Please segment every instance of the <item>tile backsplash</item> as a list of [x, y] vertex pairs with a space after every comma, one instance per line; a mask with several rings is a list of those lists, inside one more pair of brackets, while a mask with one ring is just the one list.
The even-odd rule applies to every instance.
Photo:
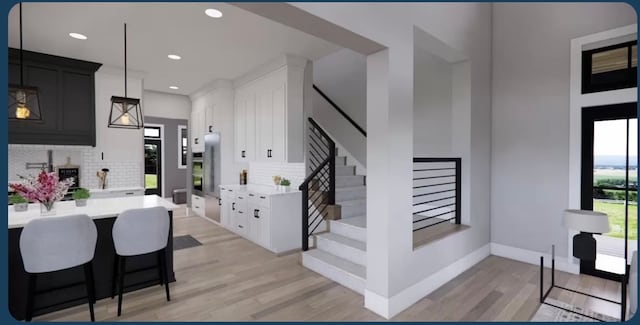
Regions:
[[259, 162], [251, 162], [249, 165], [248, 183], [252, 184], [267, 185], [274, 185], [272, 178], [274, 175], [278, 175], [291, 181], [291, 188], [298, 188], [305, 178], [305, 167], [304, 163], [281, 163]]
[[142, 187], [142, 171], [139, 161], [127, 161], [109, 162], [100, 160], [95, 148], [84, 146], [65, 146], [43, 145], [20, 145], [12, 144], [8, 146], [8, 179], [10, 182], [19, 180], [18, 175], [28, 176], [37, 174], [40, 170], [34, 169], [26, 170], [26, 163], [47, 163], [47, 150], [53, 150], [53, 167], [65, 165], [69, 156], [71, 164], [80, 166], [80, 185], [86, 188], [93, 189], [98, 187], [98, 180], [95, 173], [103, 168], [108, 168], [110, 171], [107, 178], [107, 184], [109, 188], [128, 187]]

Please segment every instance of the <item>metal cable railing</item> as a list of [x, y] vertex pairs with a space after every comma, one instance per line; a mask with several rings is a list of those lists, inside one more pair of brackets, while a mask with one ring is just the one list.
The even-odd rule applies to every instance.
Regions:
[[309, 175], [299, 187], [302, 192], [302, 248], [304, 252], [309, 249], [309, 236], [313, 234], [320, 226], [323, 222], [328, 212], [329, 206], [335, 204], [335, 170], [336, 154], [335, 143], [317, 123], [311, 118], [309, 118], [308, 164], [310, 171]]
[[461, 158], [413, 158], [413, 232], [447, 222], [461, 223]]

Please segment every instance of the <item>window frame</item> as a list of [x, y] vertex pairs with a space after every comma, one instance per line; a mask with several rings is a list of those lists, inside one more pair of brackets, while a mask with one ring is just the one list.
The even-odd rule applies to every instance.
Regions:
[[[186, 169], [188, 164], [189, 137], [188, 131], [188, 127], [185, 125], [178, 125], [178, 169]], [[181, 136], [184, 129], [186, 132], [186, 137]], [[186, 145], [183, 145], [183, 139], [186, 139]], [[183, 159], [183, 153], [184, 155], [184, 164], [182, 163]]]
[[[633, 40], [608, 46], [582, 51], [582, 55], [581, 92], [583, 94], [606, 91], [637, 87], [637, 66], [632, 68], [632, 47], [637, 45], [637, 40]], [[627, 68], [603, 73], [601, 74], [614, 73], [626, 73], [625, 79], [620, 81], [603, 84], [594, 84], [591, 82], [592, 72], [592, 58], [594, 54], [613, 50], [627, 47]]]

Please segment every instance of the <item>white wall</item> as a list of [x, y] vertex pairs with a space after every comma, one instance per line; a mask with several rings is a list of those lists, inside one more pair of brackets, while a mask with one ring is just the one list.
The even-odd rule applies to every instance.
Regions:
[[[392, 316], [434, 289], [432, 284], [442, 282], [437, 272], [465, 257], [482, 257], [490, 240], [490, 171], [491, 125], [490, 102], [491, 76], [490, 65], [491, 23], [491, 3], [414, 3], [401, 5], [382, 3], [369, 4], [341, 3], [294, 3], [297, 7], [390, 48], [368, 56], [367, 61], [367, 246], [367, 283], [365, 293], [365, 306], [385, 316]], [[413, 132], [414, 25], [422, 30], [464, 54], [470, 61], [470, 87], [469, 99], [471, 106], [467, 127], [470, 155], [465, 160], [470, 171], [468, 185], [470, 189], [471, 228], [413, 252], [411, 237], [412, 214], [411, 189], [412, 184]], [[454, 272], [459, 272], [465, 267], [456, 267]]]
[[191, 111], [191, 102], [188, 96], [145, 90], [144, 89], [143, 94], [145, 105], [143, 109], [145, 116], [150, 116], [162, 118], [177, 119], [189, 119]]
[[452, 127], [454, 123], [452, 116], [453, 68], [451, 64], [443, 59], [417, 47], [415, 52], [414, 99], [414, 118], [413, 122], [414, 128], [414, 156], [419, 157], [450, 157], [452, 153]]
[[[314, 61], [313, 66], [313, 83], [361, 127], [366, 131], [366, 56], [344, 48]], [[313, 109], [312, 116], [333, 139], [342, 150], [338, 155], [347, 156], [347, 164], [356, 165], [358, 174], [364, 174], [366, 166], [366, 138], [321, 96], [314, 90], [312, 94], [313, 102]]]
[[324, 93], [342, 109], [360, 126], [366, 130], [366, 56], [344, 48], [339, 50], [314, 61], [313, 64], [313, 78], [314, 84], [320, 88]]
[[567, 230], [561, 225], [562, 211], [568, 207], [570, 59], [570, 39], [634, 23], [637, 19], [634, 9], [626, 4], [616, 3], [496, 3], [493, 7], [493, 28], [492, 159], [491, 205], [492, 209], [492, 242], [537, 252], [547, 252], [552, 244], [556, 245], [556, 255], [567, 256]]

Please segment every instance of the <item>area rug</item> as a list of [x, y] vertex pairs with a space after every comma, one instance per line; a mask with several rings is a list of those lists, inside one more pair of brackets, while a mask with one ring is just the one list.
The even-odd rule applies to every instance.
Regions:
[[177, 250], [183, 249], [190, 248], [203, 245], [202, 244], [202, 243], [190, 235], [183, 235], [181, 236], [177, 236], [173, 237], [173, 243], [174, 251]]
[[[592, 319], [595, 318], [603, 321], [612, 322], [618, 322], [619, 319], [579, 307], [568, 304], [551, 298], [546, 298], [546, 304], [541, 304], [541, 305], [531, 320], [533, 322], [598, 322], [598, 320]], [[570, 312], [553, 306], [560, 307], [587, 315], [593, 318], [585, 317], [585, 316]]]

